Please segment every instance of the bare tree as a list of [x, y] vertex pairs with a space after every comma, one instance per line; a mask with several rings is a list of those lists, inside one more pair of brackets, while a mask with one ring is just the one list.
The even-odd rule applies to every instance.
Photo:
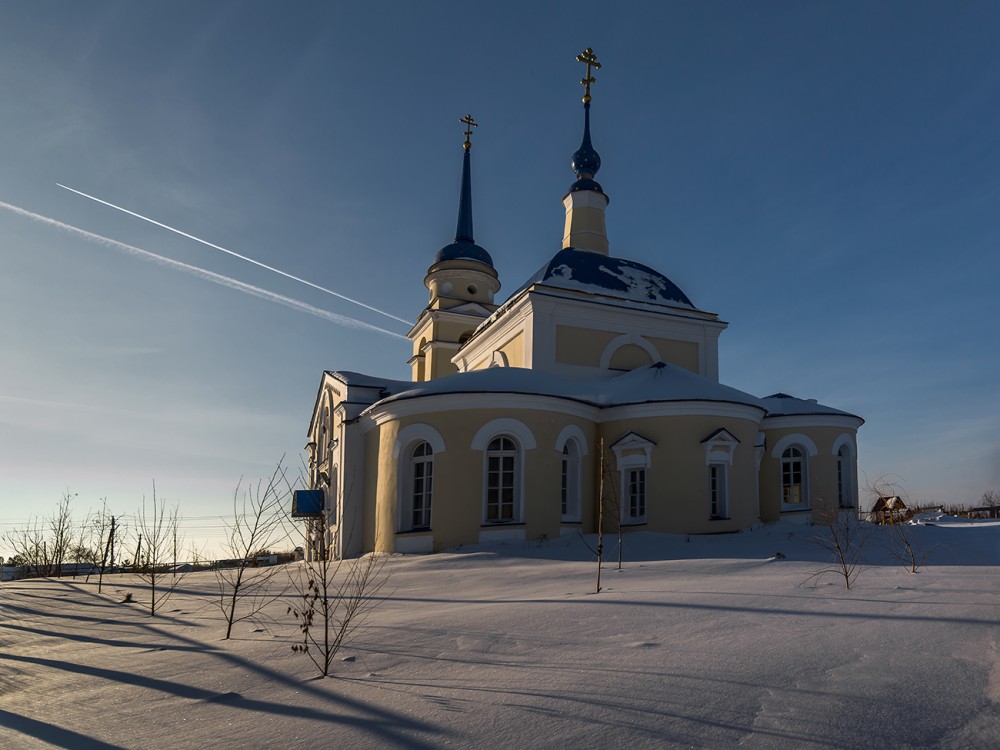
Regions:
[[154, 481], [152, 499], [148, 505], [145, 496], [136, 516], [137, 547], [134, 568], [137, 576], [150, 587], [150, 615], [155, 616], [157, 610], [168, 600], [183, 576], [170, 575], [172, 571], [169, 562], [178, 537], [179, 517], [179, 507], [175, 504], [172, 508], [168, 508], [165, 500], [157, 497]]
[[66, 491], [57, 506], [56, 513], [49, 521], [49, 529], [51, 535], [47, 541], [47, 555], [52, 570], [58, 575], [62, 576], [64, 563], [69, 559], [73, 544], [75, 534], [72, 515], [71, 500], [77, 496]]
[[818, 525], [824, 530], [814, 535], [811, 541], [821, 548], [831, 553], [831, 566], [818, 571], [806, 579], [810, 580], [831, 572], [842, 577], [846, 588], [850, 589], [857, 577], [863, 570], [863, 553], [867, 539], [867, 527], [856, 516], [853, 509], [839, 509], [824, 503], [821, 510], [817, 511]]
[[6, 543], [14, 553], [12, 557], [18, 560], [24, 576], [28, 577], [37, 576], [47, 576], [51, 574], [51, 567], [46, 540], [46, 533], [47, 521], [33, 516], [24, 526], [8, 531], [3, 538]]
[[239, 485], [234, 493], [232, 519], [227, 525], [227, 535], [223, 547], [233, 566], [216, 568], [216, 577], [219, 593], [218, 605], [227, 622], [225, 639], [230, 639], [234, 623], [245, 620], [257, 621], [266, 606], [284, 594], [287, 589], [273, 587], [274, 579], [281, 570], [277, 567], [256, 568], [255, 560], [286, 534], [284, 529], [285, 511], [292, 489], [280, 460], [268, 481], [262, 480], [242, 492]]
[[[926, 561], [931, 551], [922, 549], [905, 518], [890, 515], [888, 524], [883, 527], [888, 537], [884, 546], [890, 554], [911, 573], [915, 573]], [[881, 497], [901, 497], [908, 508], [911, 507], [910, 498], [900, 482], [885, 474], [876, 477], [866, 488], [866, 493], [873, 497], [873, 502]]]
[[990, 490], [985, 492], [984, 491], [981, 501], [983, 506], [988, 509], [987, 512], [989, 517], [996, 518], [998, 517], [998, 510], [1000, 510], [1000, 491], [994, 490]]
[[295, 618], [302, 640], [292, 646], [293, 652], [307, 655], [325, 678], [330, 674], [332, 661], [340, 650], [368, 620], [380, 601], [378, 596], [388, 581], [387, 555], [374, 552], [346, 561], [334, 558], [326, 542], [326, 519], [325, 514], [318, 519], [321, 547], [318, 561], [300, 563], [294, 569], [298, 575], [292, 575], [292, 585], [297, 594], [296, 602], [286, 610]]

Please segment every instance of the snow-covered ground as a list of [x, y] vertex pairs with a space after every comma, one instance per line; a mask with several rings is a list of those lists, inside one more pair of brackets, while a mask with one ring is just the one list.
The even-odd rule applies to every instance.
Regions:
[[[809, 578], [827, 562], [810, 538], [818, 527], [778, 524], [735, 535], [687, 538], [646, 534], [626, 536], [621, 570], [606, 562], [601, 594], [594, 592], [596, 565], [583, 539], [570, 537], [538, 544], [466, 549], [429, 556], [394, 556], [385, 600], [356, 640], [336, 659], [334, 679], [316, 679], [311, 661], [290, 651], [297, 632], [285, 614], [287, 600], [272, 605], [275, 626], [237, 625], [236, 639], [222, 642], [224, 623], [212, 603], [216, 585], [212, 573], [191, 574], [155, 619], [143, 611], [144, 590], [131, 578], [115, 576], [99, 595], [94, 582], [47, 580], [7, 582], [0, 587], [0, 748], [93, 748], [540, 747], [957, 748], [1000, 748], [1000, 522], [908, 526], [912, 537], [931, 557], [916, 575], [906, 571], [881, 549], [887, 531], [875, 528], [866, 548], [872, 564], [848, 591], [836, 577]], [[140, 603], [121, 603], [127, 591]]]

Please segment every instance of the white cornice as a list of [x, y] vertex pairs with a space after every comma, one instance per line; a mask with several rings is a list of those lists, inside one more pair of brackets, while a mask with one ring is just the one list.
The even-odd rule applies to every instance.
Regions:
[[394, 401], [384, 404], [375, 404], [365, 415], [370, 417], [374, 425], [380, 425], [390, 421], [422, 414], [431, 414], [448, 411], [466, 411], [474, 409], [494, 409], [502, 412], [517, 409], [557, 412], [594, 422], [598, 421], [600, 409], [594, 406], [554, 396], [508, 393], [456, 393], [452, 394], [437, 394]]
[[604, 408], [557, 396], [509, 393], [454, 393], [422, 396], [373, 405], [364, 414], [371, 419], [373, 425], [380, 425], [390, 421], [425, 414], [476, 409], [492, 409], [503, 412], [515, 409], [521, 409], [552, 412], [587, 420], [596, 424], [621, 420], [662, 417], [703, 416], [744, 419], [759, 425], [763, 410], [753, 406], [726, 402], [690, 401], [631, 404]]
[[763, 410], [755, 406], [728, 402], [698, 401], [660, 402], [622, 405], [603, 409], [600, 418], [601, 422], [641, 418], [681, 416], [706, 416], [745, 419], [759, 425], [763, 415]]
[[849, 415], [815, 414], [813, 415], [795, 415], [767, 416], [761, 423], [761, 429], [782, 429], [806, 427], [837, 427], [858, 430], [865, 421], [859, 417]]

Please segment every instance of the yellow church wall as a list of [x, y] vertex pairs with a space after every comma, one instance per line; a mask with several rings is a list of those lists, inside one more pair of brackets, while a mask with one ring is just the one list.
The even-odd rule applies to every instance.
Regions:
[[[617, 458], [609, 447], [631, 431], [653, 442], [647, 474], [647, 523], [625, 528], [664, 533], [714, 533], [738, 530], [758, 521], [754, 446], [759, 427], [756, 421], [731, 417], [676, 416], [612, 421], [600, 425], [600, 434], [604, 437], [607, 461], [612, 469], [617, 468]], [[729, 519], [710, 520], [710, 480], [705, 448], [701, 441], [722, 427], [740, 441], [734, 450], [732, 463], [728, 470], [728, 491]], [[606, 505], [611, 495], [613, 505], [621, 493], [621, 474], [613, 470], [613, 487], [605, 489]], [[606, 525], [616, 515], [610, 513], [606, 518]]]
[[[781, 463], [780, 456], [772, 458], [771, 454], [774, 446], [783, 438], [793, 434], [804, 435], [814, 443], [817, 451], [815, 456], [808, 456], [807, 465], [808, 500], [814, 520], [818, 520], [818, 512], [822, 506], [836, 507], [838, 499], [837, 458], [833, 451], [833, 446], [838, 437], [846, 433], [854, 437], [857, 430], [843, 427], [796, 427], [765, 430], [767, 448], [762, 459], [759, 476], [761, 517], [764, 522], [774, 522], [783, 515], [781, 509]], [[850, 481], [856, 481], [856, 464], [852, 468]]]
[[380, 430], [376, 429], [365, 434], [365, 453], [366, 459], [364, 468], [363, 519], [362, 529], [343, 528], [340, 532], [345, 535], [345, 548], [347, 547], [346, 538], [358, 533], [363, 535], [362, 550], [369, 551], [376, 549], [376, 530], [378, 526], [377, 503], [379, 477], [381, 462], [372, 458], [380, 455]]
[[[581, 459], [581, 530], [593, 531], [595, 429], [591, 423], [558, 413], [533, 410], [504, 410], [502, 415], [492, 409], [434, 412], [386, 422], [368, 434], [381, 433], [381, 437], [371, 443], [378, 446], [378, 458], [369, 460], [371, 482], [378, 482], [379, 548], [395, 549], [393, 538], [407, 536], [407, 532], [399, 533], [397, 516], [399, 503], [396, 462], [391, 459], [393, 446], [400, 431], [413, 424], [430, 425], [445, 439], [446, 450], [434, 454], [434, 487], [432, 500], [431, 531], [435, 551], [460, 545], [477, 543], [480, 531], [499, 528], [524, 528], [525, 539], [556, 538], [561, 532], [560, 482], [562, 453], [554, 448], [560, 432], [570, 423], [579, 427], [588, 443]], [[500, 416], [520, 421], [531, 430], [537, 447], [523, 451], [521, 468], [523, 483], [521, 524], [485, 524], [483, 520], [484, 498], [485, 451], [472, 449], [472, 440], [484, 425]]]
[[470, 364], [469, 371], [487, 369], [493, 365], [494, 357], [494, 352], [501, 352], [506, 358], [508, 367], [524, 367], [526, 362], [525, 349], [525, 337], [523, 329], [520, 329], [498, 347], [484, 353], [480, 357]]
[[523, 367], [525, 362], [524, 345], [524, 334], [521, 330], [511, 339], [500, 347], [499, 351], [506, 356], [508, 366], [515, 367]]
[[564, 325], [556, 325], [556, 333], [555, 358], [557, 363], [573, 365], [596, 367], [600, 366], [600, 356], [609, 343], [620, 334], [615, 332], [597, 330], [580, 327]]
[[[580, 366], [599, 367], [602, 354], [612, 341], [622, 335], [623, 331], [609, 331], [560, 324], [556, 326], [555, 345], [555, 359], [557, 363]], [[680, 366], [696, 373], [700, 371], [699, 345], [695, 342], [674, 340], [652, 337], [643, 337], [657, 351], [659, 360]], [[638, 345], [626, 344], [615, 352], [611, 361], [612, 369], [629, 370], [652, 363], [651, 357]]]
[[660, 356], [661, 361], [677, 365], [696, 373], [700, 370], [699, 353], [699, 347], [697, 343], [648, 337], [647, 339], [656, 349]]

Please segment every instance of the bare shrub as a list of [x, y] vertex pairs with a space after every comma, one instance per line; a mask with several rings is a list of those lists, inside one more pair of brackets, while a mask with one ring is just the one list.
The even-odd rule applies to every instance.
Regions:
[[863, 553], [867, 540], [867, 526], [857, 518], [854, 509], [840, 509], [825, 504], [816, 514], [817, 526], [821, 529], [810, 541], [831, 554], [831, 565], [810, 575], [807, 580], [811, 580], [830, 573], [840, 576], [843, 580], [845, 588], [849, 589], [863, 570]]
[[334, 560], [326, 541], [326, 515], [318, 519], [321, 544], [319, 559], [311, 562], [303, 562], [293, 568], [292, 585], [297, 595], [295, 603], [288, 607], [287, 612], [293, 615], [302, 637], [301, 642], [292, 645], [293, 652], [307, 655], [324, 678], [330, 674], [332, 662], [340, 650], [368, 620], [381, 600], [378, 596], [388, 581], [389, 573], [386, 569], [388, 558], [386, 554], [374, 552], [346, 561], [340, 559]]
[[227, 625], [224, 640], [230, 638], [234, 624], [246, 620], [258, 622], [265, 607], [284, 594], [288, 587], [274, 587], [273, 583], [281, 568], [276, 566], [256, 568], [256, 558], [286, 534], [284, 529], [285, 509], [292, 490], [280, 461], [269, 479], [250, 486], [242, 493], [239, 485], [234, 493], [232, 519], [227, 524], [227, 535], [223, 547], [230, 560], [231, 566], [215, 568], [219, 594], [218, 605], [226, 619]]
[[[911, 573], [916, 573], [925, 562], [932, 550], [922, 550], [907, 521], [912, 513], [912, 509], [907, 516], [899, 518], [890, 515], [887, 522], [883, 527], [888, 538], [883, 545], [890, 555]], [[881, 497], [901, 497], [908, 508], [911, 507], [910, 498], [900, 481], [894, 479], [887, 475], [880, 475], [866, 486], [865, 491], [874, 501]]]
[[137, 549], [134, 564], [135, 572], [139, 579], [148, 585], [150, 594], [149, 614], [154, 617], [156, 612], [170, 597], [183, 577], [178, 575], [169, 562], [175, 558], [178, 541], [180, 514], [178, 505], [168, 508], [165, 500], [157, 496], [154, 481], [152, 499], [148, 505], [145, 496], [136, 516]]

